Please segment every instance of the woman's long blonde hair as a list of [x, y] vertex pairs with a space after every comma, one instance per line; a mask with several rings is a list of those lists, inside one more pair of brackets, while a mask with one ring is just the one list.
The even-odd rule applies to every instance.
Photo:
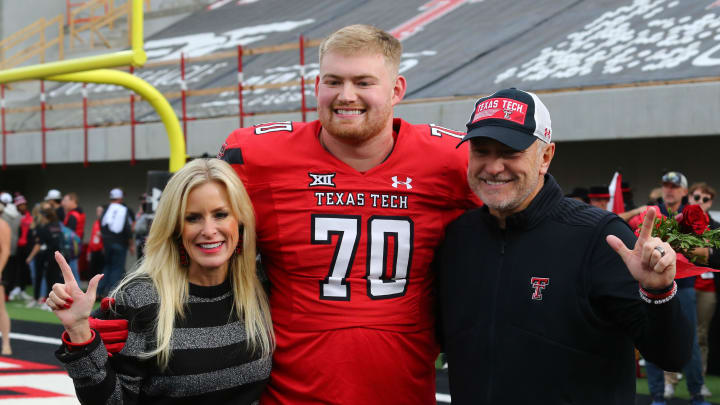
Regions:
[[179, 236], [182, 232], [188, 195], [196, 187], [209, 182], [215, 182], [224, 186], [227, 192], [232, 213], [243, 227], [242, 240], [238, 242], [243, 244], [242, 255], [234, 254], [229, 260], [228, 274], [233, 292], [233, 309], [238, 318], [244, 321], [249, 349], [256, 354], [259, 350], [263, 357], [270, 355], [274, 347], [271, 319], [265, 293], [256, 273], [256, 246], [255, 219], [252, 204], [243, 185], [228, 163], [217, 159], [196, 159], [186, 165], [172, 176], [164, 190], [146, 241], [145, 256], [139, 267], [123, 279], [112, 293], [112, 297], [120, 297], [119, 292], [132, 281], [141, 278], [149, 278], [157, 291], [159, 298], [155, 335], [157, 345], [155, 349], [143, 354], [144, 358], [156, 356], [161, 369], [165, 369], [169, 362], [171, 349], [170, 344], [176, 316], [184, 317], [189, 291], [188, 270], [180, 265], [179, 250]]

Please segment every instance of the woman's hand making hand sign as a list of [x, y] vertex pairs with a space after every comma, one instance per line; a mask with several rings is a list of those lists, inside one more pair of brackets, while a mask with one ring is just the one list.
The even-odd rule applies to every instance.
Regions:
[[68, 336], [72, 342], [85, 342], [91, 339], [92, 335], [88, 320], [96, 298], [96, 292], [98, 284], [103, 275], [101, 274], [95, 276], [89, 281], [87, 292], [83, 292], [78, 285], [73, 275], [70, 267], [63, 256], [59, 252], [55, 252], [55, 258], [61, 270], [64, 280], [64, 284], [57, 283], [53, 285], [52, 290], [49, 294], [46, 303], [50, 307], [66, 329]]

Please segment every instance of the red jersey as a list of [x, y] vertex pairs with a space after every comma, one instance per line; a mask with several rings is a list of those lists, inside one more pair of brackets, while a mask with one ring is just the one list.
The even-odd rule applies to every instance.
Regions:
[[29, 211], [26, 211], [21, 219], [20, 224], [20, 234], [18, 240], [18, 247], [24, 247], [28, 245], [28, 235], [30, 228], [32, 225], [33, 219]]
[[91, 252], [99, 251], [103, 249], [103, 243], [101, 235], [101, 229], [100, 220], [96, 220], [93, 224], [91, 232], [91, 236], [88, 245], [88, 250]]
[[710, 292], [715, 292], [714, 272], [706, 272], [696, 277], [694, 286], [696, 290]]
[[372, 404], [392, 403], [435, 404], [434, 363], [438, 350], [434, 340], [434, 276], [429, 267], [436, 248], [443, 238], [445, 226], [465, 210], [480, 204], [466, 183], [468, 151], [465, 144], [455, 149], [463, 134], [433, 126], [412, 124], [394, 119], [395, 145], [387, 160], [362, 174], [327, 152], [319, 142], [320, 123], [274, 123], [236, 130], [229, 136], [219, 156], [231, 163], [246, 187], [256, 211], [258, 245], [271, 285], [270, 305], [277, 341], [271, 378], [263, 403], [313, 403]]
[[85, 225], [86, 215], [77, 209], [74, 209], [66, 213], [63, 223], [64, 225], [68, 226], [70, 219], [73, 218], [75, 222], [74, 221], [75, 228], [71, 230], [73, 230], [78, 237], [82, 240], [84, 235], [84, 229]]

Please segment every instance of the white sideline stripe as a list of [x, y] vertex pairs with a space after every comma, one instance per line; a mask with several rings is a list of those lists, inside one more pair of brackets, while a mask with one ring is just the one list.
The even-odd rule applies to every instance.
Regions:
[[209, 5], [207, 8], [209, 10], [213, 10], [220, 7], [225, 6], [223, 5], [227, 4], [233, 0], [219, 0], [214, 3]]
[[439, 402], [447, 403], [451, 403], [451, 397], [449, 394], [437, 393], [436, 394], [436, 400]]
[[16, 333], [10, 332], [10, 338], [12, 339], [23, 340], [33, 342], [50, 344], [57, 345], [63, 344], [61, 340], [62, 339], [39, 336], [32, 335], [20, 333]]

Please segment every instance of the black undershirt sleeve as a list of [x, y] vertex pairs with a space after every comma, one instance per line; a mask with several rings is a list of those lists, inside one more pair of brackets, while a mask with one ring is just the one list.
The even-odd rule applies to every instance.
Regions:
[[[713, 250], [708, 259], [708, 266], [714, 269], [720, 269], [720, 249], [713, 249]], [[716, 276], [715, 279], [718, 279], [718, 276]]]
[[75, 231], [77, 227], [77, 221], [75, 217], [71, 215], [68, 214], [69, 218], [68, 219], [67, 225], [66, 223], [65, 226], [75, 232]]
[[605, 237], [610, 234], [618, 236], [628, 248], [633, 249], [636, 239], [628, 226], [619, 219], [609, 222], [604, 228], [591, 256], [590, 263], [590, 277], [591, 283], [590, 292], [593, 308], [600, 317], [631, 337], [636, 347], [647, 360], [668, 371], [680, 370], [690, 358], [692, 339], [692, 326], [682, 314], [679, 301], [676, 297], [663, 304], [647, 304], [639, 298], [639, 284], [632, 276], [620, 257], [605, 241]]

